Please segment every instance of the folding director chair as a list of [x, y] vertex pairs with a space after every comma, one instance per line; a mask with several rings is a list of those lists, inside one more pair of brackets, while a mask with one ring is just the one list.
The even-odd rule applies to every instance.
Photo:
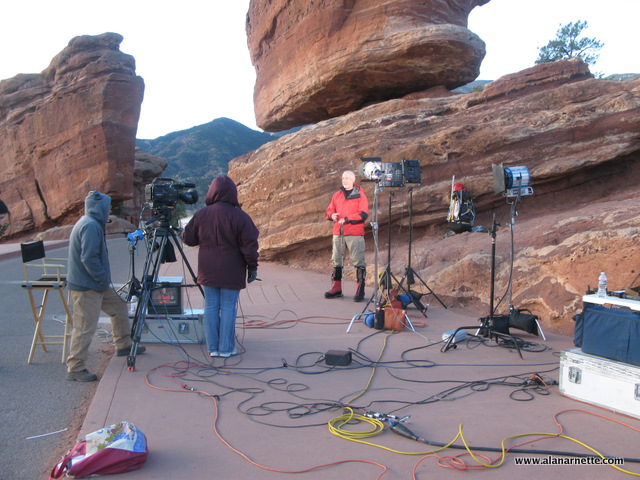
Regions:
[[[31, 364], [37, 344], [46, 352], [46, 345], [63, 345], [62, 354], [62, 362], [65, 362], [67, 354], [67, 341], [71, 338], [70, 326], [72, 326], [72, 318], [67, 295], [65, 299], [66, 278], [65, 267], [64, 263], [67, 259], [55, 258], [46, 259], [43, 241], [36, 241], [27, 243], [21, 243], [21, 248], [25, 279], [22, 283], [22, 288], [27, 291], [35, 324], [35, 328], [27, 363]], [[42, 331], [42, 324], [49, 295], [53, 291], [58, 291], [66, 315], [64, 323], [64, 335], [45, 335]], [[36, 280], [30, 278], [29, 274], [30, 270], [37, 270]], [[35, 295], [36, 291], [43, 293], [38, 304]]]

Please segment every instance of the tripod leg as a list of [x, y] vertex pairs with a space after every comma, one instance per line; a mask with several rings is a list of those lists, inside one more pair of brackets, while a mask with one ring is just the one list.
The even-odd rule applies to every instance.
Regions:
[[132, 344], [130, 353], [127, 358], [127, 363], [128, 371], [135, 371], [135, 366], [136, 356], [142, 333], [146, 325], [146, 309], [150, 299], [150, 291], [143, 288], [136, 309], [132, 326]]
[[407, 326], [414, 332], [415, 332], [415, 329], [411, 321], [406, 313], [405, 312], [404, 317], [406, 321]]
[[429, 290], [430, 294], [434, 296], [442, 306], [446, 309], [448, 308], [438, 296], [417, 273], [418, 272], [413, 271], [413, 273], [428, 290]]
[[405, 289], [403, 285], [403, 282], [406, 277], [406, 273], [405, 275], [398, 284], [398, 292], [402, 291], [405, 294], [411, 299], [411, 303], [420, 311], [425, 318], [427, 318], [427, 313], [426, 315], [427, 308], [418, 301], [411, 292], [409, 288]]
[[139, 280], [135, 276], [135, 262], [134, 258], [135, 246], [131, 244], [129, 248], [130, 256], [130, 275], [129, 279], [126, 283], [116, 290], [116, 292], [125, 302], [129, 302], [134, 295], [134, 293], [140, 291], [140, 284]]
[[[139, 300], [134, 317], [131, 336], [132, 340], [131, 350], [127, 360], [128, 371], [134, 371], [138, 346], [141, 338], [142, 332], [146, 324], [146, 310], [150, 300], [153, 287], [157, 281], [161, 261], [164, 257], [166, 246], [168, 239], [165, 231], [158, 228], [154, 233], [152, 240], [151, 240], [145, 263], [143, 274], [143, 281]], [[160, 238], [159, 248], [155, 250], [156, 238]], [[151, 268], [152, 274], [148, 275]], [[154, 250], [156, 255], [154, 260]]]
[[199, 289], [204, 297], [204, 292], [202, 286], [198, 284], [197, 280], [197, 276], [191, 266], [186, 256], [179, 240], [173, 230], [169, 229], [170, 234], [174, 240], [174, 242], [178, 249], [180, 253], [182, 259], [192, 277], [193, 283], [197, 285]]

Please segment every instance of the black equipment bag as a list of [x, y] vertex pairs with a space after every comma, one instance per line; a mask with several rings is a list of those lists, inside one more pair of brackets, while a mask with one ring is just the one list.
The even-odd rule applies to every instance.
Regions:
[[475, 206], [471, 196], [464, 185], [460, 183], [456, 183], [452, 192], [449, 214], [447, 219], [450, 229], [456, 233], [460, 233], [471, 230], [475, 220]]

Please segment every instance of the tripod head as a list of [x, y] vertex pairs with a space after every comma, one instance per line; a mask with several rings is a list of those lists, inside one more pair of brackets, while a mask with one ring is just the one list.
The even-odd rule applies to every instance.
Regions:
[[168, 206], [164, 205], [154, 209], [154, 215], [150, 220], [145, 221], [145, 225], [149, 226], [157, 222], [159, 227], [166, 227], [170, 225], [171, 221], [171, 210], [173, 209]]

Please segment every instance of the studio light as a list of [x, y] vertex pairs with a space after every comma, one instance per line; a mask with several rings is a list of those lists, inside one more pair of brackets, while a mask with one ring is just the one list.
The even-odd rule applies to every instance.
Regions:
[[361, 157], [362, 162], [358, 169], [359, 175], [364, 179], [378, 182], [379, 186], [384, 187], [402, 187], [407, 183], [421, 183], [421, 170], [419, 160], [403, 160], [400, 162], [382, 162], [380, 157]]
[[534, 194], [533, 189], [530, 185], [531, 176], [528, 168], [524, 166], [510, 167], [505, 167], [501, 164], [499, 165], [492, 165], [493, 178], [494, 184], [494, 192], [497, 194], [502, 194], [508, 197], [518, 197]]
[[382, 168], [382, 163], [380, 157], [361, 157], [362, 162], [358, 168], [358, 172], [360, 176], [368, 180], [376, 181], [379, 180], [383, 173]]

